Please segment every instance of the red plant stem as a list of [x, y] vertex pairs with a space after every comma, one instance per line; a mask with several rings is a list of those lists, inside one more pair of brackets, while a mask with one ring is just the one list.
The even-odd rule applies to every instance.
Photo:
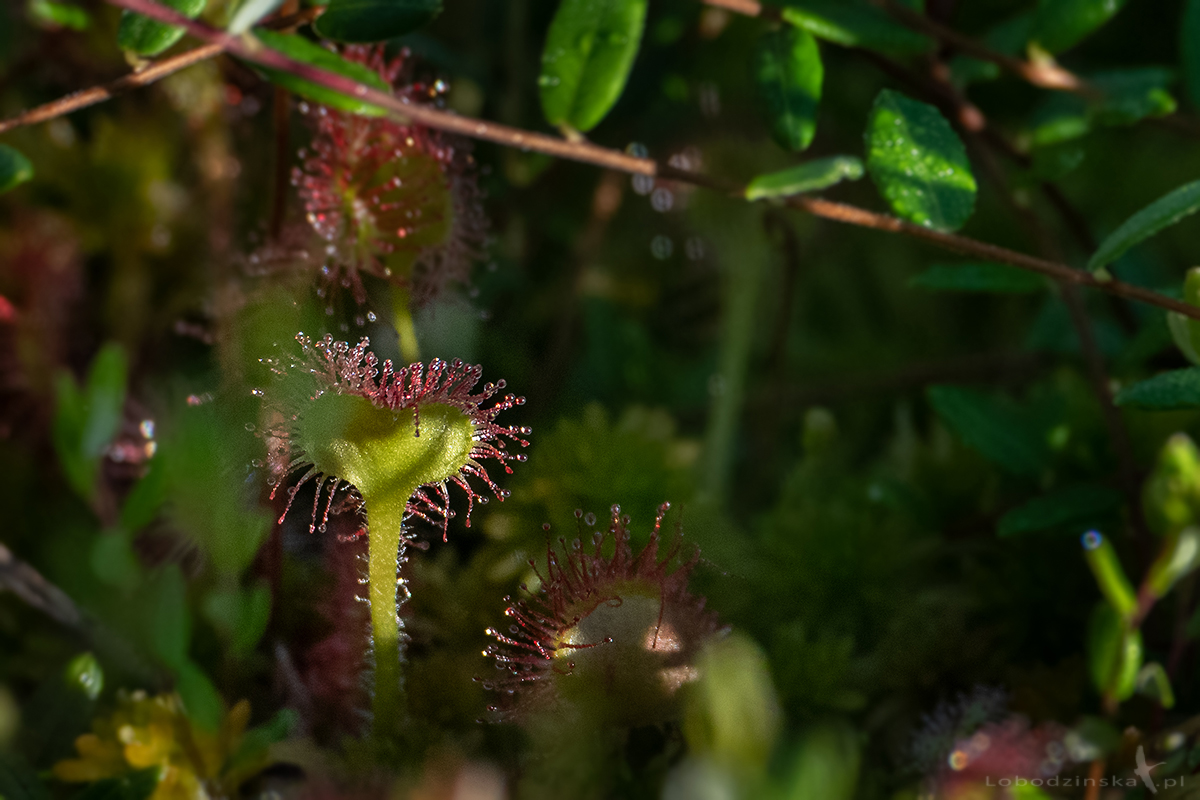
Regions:
[[[580, 141], [571, 141], [454, 114], [434, 108], [412, 104], [392, 95], [367, 87], [343, 76], [292, 59], [247, 36], [237, 37], [186, 17], [149, 0], [107, 0], [111, 4], [134, 11], [163, 22], [180, 26], [192, 35], [253, 63], [287, 72], [324, 87], [383, 108], [402, 119], [457, 134], [633, 174], [649, 175], [741, 195], [741, 188], [698, 173], [680, 171], [643, 158]], [[963, 255], [1002, 263], [1064, 281], [1144, 303], [1200, 320], [1200, 308], [1152, 291], [1116, 280], [1101, 281], [1090, 273], [966, 237], [925, 228], [886, 215], [816, 197], [795, 196], [783, 201], [786, 205], [824, 219], [908, 236]], [[0, 123], [0, 132], [28, 123], [24, 115]], [[56, 114], [33, 121], [45, 121]]]

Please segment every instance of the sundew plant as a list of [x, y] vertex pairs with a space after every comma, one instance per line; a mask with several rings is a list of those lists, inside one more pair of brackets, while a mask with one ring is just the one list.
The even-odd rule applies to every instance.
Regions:
[[0, 4], [0, 800], [1056, 800], [1183, 800], [1200, 790], [1200, 0], [8, 0]]

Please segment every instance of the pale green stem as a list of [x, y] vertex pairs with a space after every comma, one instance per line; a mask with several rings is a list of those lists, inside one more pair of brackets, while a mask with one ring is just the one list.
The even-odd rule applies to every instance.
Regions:
[[417, 339], [413, 315], [410, 304], [411, 299], [410, 294], [407, 290], [397, 287], [393, 291], [393, 322], [398, 335], [398, 344], [402, 358], [408, 363], [414, 363], [421, 360], [419, 344]]
[[[400, 624], [398, 618], [398, 568], [402, 561], [404, 504], [377, 502], [365, 498], [368, 516], [368, 591], [375, 663], [372, 730], [375, 738], [385, 738], [394, 732], [406, 713], [401, 677], [402, 648]], [[406, 501], [416, 489], [416, 485], [404, 496]]]

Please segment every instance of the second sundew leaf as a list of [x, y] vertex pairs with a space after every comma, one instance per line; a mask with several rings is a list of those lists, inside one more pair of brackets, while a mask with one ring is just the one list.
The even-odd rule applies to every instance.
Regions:
[[754, 77], [774, 139], [782, 146], [793, 151], [802, 151], [810, 145], [816, 130], [816, 116], [821, 94], [824, 73], [818, 45], [812, 35], [803, 30], [785, 27], [762, 35], [757, 45], [754, 58]]
[[1111, 19], [1125, 4], [1126, 0], [1041, 0], [1034, 17], [1030, 40], [1051, 53], [1057, 53], [1072, 47]]
[[824, 189], [846, 180], [858, 180], [863, 175], [864, 169], [861, 160], [848, 156], [837, 156], [807, 162], [794, 167], [757, 177], [748, 184], [744, 192], [746, 199], [751, 201], [772, 198], [780, 198]]
[[932, 45], [931, 40], [894, 20], [883, 10], [862, 0], [779, 0], [780, 13], [783, 20], [793, 26], [804, 29], [819, 38], [847, 47], [861, 47], [873, 50], [899, 54], [924, 52]]
[[1195, 181], [1177, 188], [1134, 214], [1104, 240], [1089, 261], [1088, 268], [1094, 271], [1113, 262], [1133, 246], [1200, 210], [1200, 181]]
[[323, 37], [340, 42], [355, 43], [368, 43], [382, 41], [407, 34], [431, 22], [442, 11], [442, 0], [331, 0], [323, 14], [314, 23], [315, 28]]
[[639, 48], [645, 24], [648, 0], [562, 0], [549, 28], [538, 81], [543, 112], [550, 125], [587, 132], [603, 119], [619, 98], [626, 84]]
[[[374, 71], [362, 64], [351, 62], [299, 35], [256, 29], [253, 34], [266, 46], [304, 64], [341, 75], [376, 90], [391, 93], [391, 87]], [[264, 67], [258, 67], [274, 83], [298, 94], [330, 107], [364, 116], [383, 116], [386, 112], [377, 106], [319, 85], [288, 72]]]
[[[183, 28], [158, 21], [137, 13], [126, 10], [122, 15], [117, 35], [117, 43], [123, 49], [140, 56], [147, 57], [158, 55], [177, 42], [184, 34]], [[207, 0], [161, 0], [161, 4], [182, 14], [190, 19], [194, 19], [204, 10]]]
[[896, 213], [907, 220], [926, 227], [947, 231], [959, 229], [973, 213], [977, 187], [963, 144], [946, 120], [935, 107], [911, 99], [892, 90], [883, 90], [876, 99], [866, 131], [867, 168], [880, 191]]
[[934, 264], [928, 270], [909, 279], [908, 285], [929, 290], [1012, 294], [1040, 292], [1047, 287], [1046, 279], [1037, 274], [1006, 265], [988, 262], [974, 262], [957, 264]]

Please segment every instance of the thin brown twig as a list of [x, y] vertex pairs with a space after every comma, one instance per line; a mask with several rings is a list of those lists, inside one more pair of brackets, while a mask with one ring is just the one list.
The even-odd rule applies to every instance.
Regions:
[[[582, 141], [571, 141], [455, 114], [432, 107], [413, 104], [395, 96], [358, 83], [345, 76], [319, 69], [266, 47], [252, 37], [237, 37], [193, 20], [149, 0], [107, 0], [112, 4], [185, 29], [189, 34], [216, 45], [245, 60], [282, 71], [385, 110], [404, 120], [468, 137], [629, 173], [649, 175], [744, 196], [743, 187], [699, 173], [682, 171], [657, 162]], [[1088, 272], [962, 236], [926, 228], [882, 214], [817, 197], [796, 196], [782, 200], [785, 205], [825, 219], [880, 231], [901, 234], [965, 256], [1001, 263], [1182, 314], [1200, 321], [1200, 308], [1150, 290], [1117, 280], [1101, 280]]]

